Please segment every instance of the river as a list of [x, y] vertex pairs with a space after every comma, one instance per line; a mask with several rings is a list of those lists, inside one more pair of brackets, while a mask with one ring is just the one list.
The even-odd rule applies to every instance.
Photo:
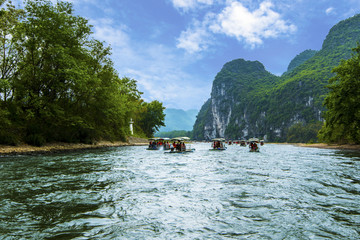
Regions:
[[268, 144], [262, 147], [259, 153], [250, 153], [248, 148], [232, 145], [225, 151], [209, 151], [210, 143], [194, 143], [195, 152], [184, 154], [166, 154], [162, 151], [147, 151], [144, 146], [110, 148], [52, 155], [0, 157], [0, 239], [181, 239], [360, 239], [360, 152], [298, 147], [290, 145]]

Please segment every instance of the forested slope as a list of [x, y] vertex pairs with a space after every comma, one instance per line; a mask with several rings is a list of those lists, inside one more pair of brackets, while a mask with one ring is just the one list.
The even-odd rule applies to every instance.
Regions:
[[[194, 137], [198, 139], [217, 137], [235, 138], [256, 136], [261, 137], [266, 136], [269, 141], [314, 141], [322, 123], [322, 114], [325, 109], [323, 105], [323, 100], [328, 91], [326, 87], [330, 78], [334, 75], [331, 70], [340, 63], [341, 59], [348, 59], [351, 55], [351, 51], [360, 39], [360, 14], [340, 22], [331, 29], [324, 42], [321, 50], [317, 51], [308, 50], [298, 55], [289, 65], [288, 71], [280, 77], [273, 76], [269, 73], [264, 75], [264, 71], [260, 68], [258, 62], [249, 62], [250, 67], [244, 64], [244, 60], [237, 60], [227, 63], [214, 79], [211, 96], [198, 115], [194, 129]], [[225, 67], [232, 63], [238, 65], [232, 68]], [[307, 129], [313, 129], [310, 134]]]
[[136, 81], [125, 77], [121, 79], [114, 68], [110, 58], [111, 50], [105, 43], [92, 38], [91, 28], [87, 19], [73, 14], [74, 10], [71, 3], [65, 2], [58, 2], [54, 5], [51, 1], [39, 0], [37, 1], [27, 1], [24, 9], [17, 9], [8, 1], [1, 1], [0, 20], [0, 129], [0, 144], [16, 144], [24, 141], [31, 144], [38, 145], [54, 141], [92, 143], [102, 139], [111, 140], [124, 140], [130, 134], [129, 123], [132, 118], [135, 122], [135, 134], [142, 136], [151, 136], [157, 128], [163, 124], [164, 117], [162, 103], [155, 101], [146, 104], [141, 98], [141, 93], [137, 88]]

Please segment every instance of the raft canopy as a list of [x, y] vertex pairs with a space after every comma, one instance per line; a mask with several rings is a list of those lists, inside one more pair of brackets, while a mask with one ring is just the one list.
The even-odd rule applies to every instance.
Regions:
[[155, 137], [151, 138], [149, 138], [148, 141], [168, 141], [171, 139], [169, 138]]
[[147, 140], [152, 141], [157, 141], [161, 139], [158, 137], [153, 137], [155, 138], [150, 138]]
[[178, 137], [176, 138], [172, 138], [171, 141], [181, 141], [182, 139]]
[[257, 138], [251, 138], [247, 141], [252, 142], [259, 142], [259, 139]]
[[188, 137], [181, 137], [181, 139], [185, 141], [189, 141], [191, 139]]
[[216, 141], [225, 142], [225, 139], [223, 138], [215, 138], [213, 139], [212, 140], [212, 141]]
[[191, 139], [188, 137], [175, 137], [177, 138], [172, 138], [171, 141], [188, 141]]
[[157, 140], [164, 141], [169, 141], [171, 139], [169, 138], [160, 138]]

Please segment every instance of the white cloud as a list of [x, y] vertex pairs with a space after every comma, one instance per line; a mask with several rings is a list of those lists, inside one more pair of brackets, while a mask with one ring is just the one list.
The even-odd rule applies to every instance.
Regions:
[[206, 24], [202, 24], [199, 22], [195, 22], [192, 27], [182, 32], [180, 36], [177, 40], [177, 48], [181, 48], [186, 50], [187, 52], [191, 54], [202, 51], [207, 49], [207, 48], [210, 43], [209, 39], [210, 35], [207, 29], [207, 28]]
[[201, 81], [194, 81], [195, 76], [187, 73], [183, 70], [187, 64], [191, 64], [194, 59], [184, 59], [174, 54], [172, 50], [162, 45], [152, 44], [138, 52], [137, 64], [125, 69], [125, 73], [129, 76], [137, 80], [140, 90], [145, 92], [143, 97], [147, 101], [157, 100], [168, 103], [165, 106], [186, 109], [199, 108], [204, 101], [204, 93], [210, 93], [210, 84], [202, 84]]
[[327, 15], [330, 15], [334, 13], [335, 11], [336, 10], [332, 7], [328, 7], [330, 8], [327, 8], [325, 12], [326, 12]]
[[138, 58], [137, 54], [134, 49], [131, 45], [131, 38], [128, 32], [131, 32], [126, 25], [121, 24], [117, 24], [111, 19], [105, 18], [93, 20], [92, 18], [89, 22], [93, 27], [93, 33], [92, 37], [97, 40], [102, 41], [111, 46], [112, 50], [112, 58], [116, 66], [123, 63], [137, 62]]
[[147, 101], [158, 100], [165, 103], [166, 107], [182, 108], [183, 109], [199, 108], [204, 101], [204, 93], [210, 93], [210, 84], [201, 84], [200, 82], [194, 83], [194, 77], [187, 73], [183, 70], [187, 64], [193, 63], [194, 58], [187, 59], [177, 56], [175, 52], [169, 48], [161, 44], [133, 39], [130, 34], [133, 31], [124, 25], [118, 24], [109, 19], [101, 19], [99, 20], [91, 20], [90, 23], [94, 25], [94, 38], [105, 42], [111, 44], [112, 50], [112, 58], [116, 69], [119, 73], [120, 77], [126, 76], [137, 80], [139, 90], [144, 92], [143, 98]]
[[93, 27], [94, 34], [94, 38], [100, 40], [100, 41], [104, 41], [114, 47], [116, 46], [119, 47], [127, 47], [130, 41], [129, 36], [126, 32], [127, 30], [128, 32], [128, 27], [126, 25], [120, 24], [119, 25], [115, 24], [113, 19], [107, 18], [103, 18], [101, 19], [93, 20], [93, 19], [88, 22], [95, 27]]
[[196, 21], [187, 30], [183, 31], [177, 41], [177, 47], [184, 49], [190, 54], [199, 52], [207, 49], [210, 45], [214, 44], [213, 39], [213, 34], [223, 34], [229, 37], [234, 37], [239, 41], [243, 41], [252, 48], [263, 44], [263, 40], [269, 38], [275, 38], [292, 33], [296, 31], [296, 26], [283, 20], [280, 14], [272, 10], [273, 4], [269, 1], [265, 1], [260, 4], [258, 9], [251, 11], [241, 3], [237, 1], [230, 0], [220, 13], [208, 13], [202, 22]]
[[143, 97], [146, 101], [158, 100], [166, 103], [166, 107], [174, 108], [189, 109], [200, 108], [206, 99], [204, 99], [204, 93], [209, 93], [211, 89], [211, 84], [199, 86], [199, 84], [194, 83], [193, 78], [189, 76], [180, 70], [174, 71], [170, 71], [171, 67], [163, 69], [160, 74], [155, 72], [150, 68], [145, 70], [128, 69], [127, 71], [130, 76], [138, 81], [138, 84], [145, 93]]
[[209, 27], [215, 33], [221, 33], [231, 37], [235, 37], [238, 41], [243, 41], [253, 48], [263, 43], [263, 39], [270, 38], [278, 38], [280, 35], [292, 33], [296, 31], [296, 26], [288, 23], [281, 18], [280, 14], [272, 10], [273, 4], [269, 1], [265, 1], [260, 4], [259, 8], [251, 12], [239, 2], [235, 1], [230, 1], [230, 3], [217, 17], [214, 24]]
[[171, 0], [175, 8], [185, 10], [193, 9], [201, 5], [211, 5], [213, 4], [213, 0]]

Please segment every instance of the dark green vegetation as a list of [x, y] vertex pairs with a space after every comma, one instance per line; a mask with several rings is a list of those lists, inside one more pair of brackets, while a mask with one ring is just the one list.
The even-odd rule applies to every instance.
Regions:
[[74, 16], [72, 5], [66, 2], [59, 2], [53, 5], [51, 1], [42, 0], [26, 2], [25, 9], [21, 10], [15, 9], [11, 4], [1, 0], [0, 27], [0, 144], [16, 144], [23, 141], [35, 145], [41, 145], [47, 142], [55, 141], [92, 143], [99, 140], [124, 140], [129, 134], [129, 123], [132, 118], [135, 123], [135, 134], [139, 136], [151, 136], [163, 123], [164, 117], [162, 103], [155, 101], [147, 104], [141, 100], [141, 93], [137, 89], [136, 81], [125, 77], [120, 79], [110, 59], [111, 49], [103, 43], [91, 38], [91, 27], [86, 19], [79, 16]]
[[317, 52], [318, 51], [312, 50], [305, 50], [305, 51], [297, 55], [290, 63], [288, 67], [287, 72], [283, 73], [285, 74], [292, 71], [294, 69], [305, 62], [309, 59], [313, 57]]
[[325, 123], [320, 132], [320, 137], [322, 141], [333, 143], [333, 142], [344, 143], [360, 143], [360, 43], [354, 50], [353, 57], [347, 60], [348, 61], [343, 60], [340, 65], [332, 70], [336, 75], [330, 79], [330, 84], [328, 87], [330, 90], [329, 94], [325, 99], [325, 105], [328, 110], [325, 115]]
[[321, 121], [317, 121], [319, 122], [309, 123], [310, 124], [297, 123], [291, 126], [288, 130], [287, 135], [286, 142], [293, 143], [302, 143], [300, 142], [314, 143], [318, 141], [318, 132], [321, 127], [322, 127], [323, 123]]
[[[323, 120], [323, 113], [326, 109], [323, 104], [325, 96], [329, 93], [328, 82], [334, 75], [332, 69], [340, 64], [342, 59], [350, 59], [351, 51], [356, 45], [360, 38], [360, 14], [340, 22], [332, 28], [326, 38], [320, 51], [307, 50], [295, 57], [289, 66], [288, 71], [280, 77], [275, 76], [265, 70], [261, 63], [247, 61], [240, 59], [226, 63], [223, 68], [217, 75], [213, 83], [211, 97], [203, 106], [198, 116], [193, 131], [195, 139], [209, 139], [215, 137], [223, 137], [235, 139], [257, 136], [259, 137], [266, 136], [267, 140], [280, 142], [287, 141], [306, 142], [317, 141], [316, 136]], [[327, 125], [340, 126], [346, 127], [348, 123], [353, 125], [353, 131], [359, 131], [358, 125], [351, 121], [357, 119], [359, 111], [353, 110], [351, 104], [347, 104], [350, 109], [342, 109], [342, 115], [352, 111], [354, 116], [347, 116], [352, 120], [343, 122], [327, 121]], [[333, 111], [329, 106], [338, 104], [331, 95], [326, 101], [326, 107], [330, 108], [329, 112]], [[323, 129], [323, 136], [333, 140], [338, 139], [335, 135], [329, 134]], [[356, 137], [347, 133], [341, 137], [355, 142]], [[330, 89], [337, 91], [337, 89], [333, 83]], [[335, 73], [342, 72], [341, 68], [336, 68]], [[356, 98], [347, 101], [352, 103]], [[342, 91], [343, 97], [347, 92]]]
[[155, 100], [149, 103], [143, 102], [141, 105], [140, 110], [134, 119], [135, 121], [135, 127], [138, 131], [139, 132], [143, 131], [147, 137], [152, 137], [156, 131], [158, 131], [160, 126], [164, 126], [164, 120], [165, 116], [164, 112], [163, 112], [165, 108], [163, 107], [161, 103]]

